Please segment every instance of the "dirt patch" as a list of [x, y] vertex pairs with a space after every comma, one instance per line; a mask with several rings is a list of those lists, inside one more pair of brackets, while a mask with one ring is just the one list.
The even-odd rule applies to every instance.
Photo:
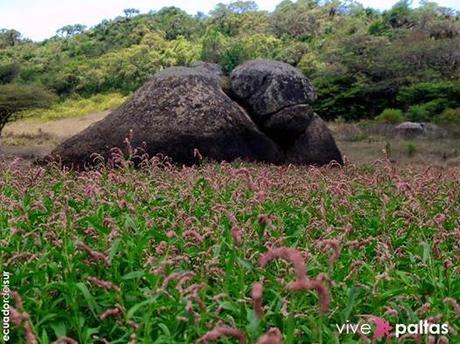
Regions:
[[35, 120], [22, 120], [8, 124], [3, 131], [0, 141], [0, 155], [4, 157], [7, 156], [16, 156], [27, 159], [32, 159], [42, 157], [47, 154], [61, 142], [90, 126], [90, 125], [103, 119], [111, 112], [106, 110], [105, 112], [93, 113], [82, 117], [68, 118], [46, 122]]
[[[353, 131], [348, 130], [345, 136], [341, 133], [334, 132], [339, 148], [349, 162], [357, 164], [366, 164], [387, 157], [395, 163], [402, 165], [412, 164], [442, 166], [460, 166], [460, 139], [456, 138], [436, 139], [420, 138], [409, 140], [394, 138], [389, 138], [382, 135], [365, 135], [353, 127]], [[9, 124], [5, 129], [0, 142], [0, 157], [19, 157], [29, 160], [42, 157], [51, 152], [59, 143], [85, 129], [92, 124], [102, 119], [108, 115], [109, 111], [98, 113], [93, 113], [83, 117], [62, 119], [53, 121], [43, 122], [32, 120], [24, 120]], [[351, 134], [352, 140], [348, 139]]]
[[110, 111], [105, 111], [105, 112], [89, 114], [83, 117], [69, 118], [46, 122], [33, 120], [24, 120], [11, 123], [6, 126], [4, 130], [4, 135], [7, 136], [11, 135], [15, 136], [26, 135], [33, 135], [37, 133], [49, 134], [58, 138], [67, 138], [86, 128], [90, 125], [106, 117]]
[[371, 137], [363, 140], [350, 142], [348, 141], [337, 140], [337, 144], [342, 153], [349, 162], [357, 164], [369, 164], [379, 159], [387, 158], [394, 163], [401, 165], [425, 165], [446, 167], [447, 166], [460, 166], [460, 139], [433, 139], [419, 138], [411, 140], [407, 140], [395, 138], [375, 137]]

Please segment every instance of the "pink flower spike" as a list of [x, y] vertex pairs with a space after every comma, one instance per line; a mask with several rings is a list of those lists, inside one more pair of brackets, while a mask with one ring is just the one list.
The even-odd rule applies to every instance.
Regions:
[[310, 290], [316, 290], [318, 296], [320, 307], [320, 311], [324, 313], [328, 311], [331, 300], [330, 293], [328, 288], [324, 285], [323, 281], [317, 279], [313, 280], [298, 280], [293, 282], [288, 285], [288, 289], [293, 291]]
[[224, 326], [220, 326], [222, 327], [217, 327], [205, 334], [204, 336], [197, 340], [196, 344], [206, 344], [210, 342], [215, 341], [223, 337], [232, 337], [236, 339], [241, 343], [246, 343], [246, 338], [244, 334], [239, 330], [237, 329]]
[[285, 260], [289, 262], [293, 265], [297, 279], [302, 281], [307, 279], [306, 275], [306, 271], [304, 259], [301, 253], [295, 249], [283, 247], [279, 248], [271, 249], [263, 255], [261, 257], [259, 262], [261, 267], [264, 268], [267, 264], [273, 260], [277, 259], [281, 259]]
[[263, 285], [261, 282], [257, 282], [253, 284], [251, 292], [251, 296], [253, 301], [254, 309], [259, 320], [263, 317], [263, 306], [262, 302], [263, 292]]
[[271, 328], [268, 332], [261, 337], [260, 337], [256, 343], [257, 344], [282, 344], [283, 342], [283, 337], [279, 329], [277, 328]]

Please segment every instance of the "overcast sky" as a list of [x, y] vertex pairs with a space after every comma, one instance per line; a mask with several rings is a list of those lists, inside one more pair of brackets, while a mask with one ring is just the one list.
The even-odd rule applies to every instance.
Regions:
[[[69, 24], [83, 24], [89, 27], [98, 23], [103, 19], [110, 19], [122, 14], [124, 8], [136, 8], [144, 12], [151, 10], [157, 10], [165, 6], [177, 6], [192, 14], [199, 11], [207, 13], [218, 3], [228, 3], [232, 1], [217, 0], [92, 0], [0, 0], [0, 28], [16, 29], [26, 37], [36, 40], [41, 40], [53, 36], [57, 29]], [[360, 2], [367, 6], [379, 9], [385, 9], [390, 8], [396, 0], [361, 0]], [[257, 0], [260, 9], [272, 11], [281, 0]], [[438, 0], [438, 5], [454, 8], [460, 10], [460, 0]]]

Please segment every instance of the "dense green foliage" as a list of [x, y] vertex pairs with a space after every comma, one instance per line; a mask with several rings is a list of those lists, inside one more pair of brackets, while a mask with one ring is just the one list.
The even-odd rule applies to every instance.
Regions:
[[[0, 164], [0, 235], [1, 239], [0, 266], [11, 274], [9, 287], [17, 293], [10, 306], [29, 315], [22, 324], [12, 319], [11, 343], [35, 343], [31, 338], [42, 344], [76, 342], [57, 338], [68, 336], [80, 344], [103, 343], [193, 343], [216, 325], [238, 328], [252, 344], [269, 328], [278, 327], [286, 344], [301, 343], [364, 343], [356, 334], [338, 334], [335, 324], [366, 322], [366, 315], [382, 316], [392, 324], [413, 324], [425, 319], [435, 323], [449, 323], [451, 333], [439, 339], [439, 343], [460, 343], [460, 277], [458, 210], [460, 205], [459, 168], [400, 168], [388, 162], [360, 168], [350, 165], [340, 169], [230, 164], [211, 164], [190, 168], [166, 168], [152, 160], [144, 169], [121, 168], [75, 173], [59, 169], [23, 168], [16, 163]], [[261, 258], [272, 249], [283, 247], [298, 250], [296, 271], [289, 262], [278, 260], [262, 266]], [[289, 287], [300, 273], [323, 284], [323, 295], [314, 290], [293, 291]], [[263, 283], [259, 311], [252, 291], [256, 282]], [[412, 144], [407, 147], [408, 154], [414, 154], [416, 147]], [[208, 343], [237, 343], [233, 339]], [[319, 304], [326, 306], [321, 313]]]
[[68, 25], [59, 30], [56, 36], [38, 43], [23, 39], [16, 30], [0, 30], [0, 83], [40, 83], [64, 98], [75, 93], [86, 96], [107, 92], [131, 93], [155, 72], [168, 66], [185, 65], [200, 59], [221, 64], [227, 72], [243, 61], [259, 57], [282, 60], [300, 68], [313, 82], [320, 94], [315, 108], [326, 120], [340, 116], [346, 119], [357, 119], [377, 116], [386, 108], [400, 108], [412, 120], [432, 120], [449, 108], [459, 107], [460, 91], [460, 22], [458, 13], [430, 2], [414, 9], [404, 0], [382, 13], [352, 2], [303, 0], [295, 1], [283, 0], [272, 14], [258, 10], [256, 4], [250, 1], [240, 1], [227, 5], [218, 5], [209, 15], [199, 14], [192, 16], [177, 8], [170, 7], [143, 15], [134, 9], [125, 10], [124, 15], [112, 20], [105, 20], [95, 27], [87, 28], [82, 25]]

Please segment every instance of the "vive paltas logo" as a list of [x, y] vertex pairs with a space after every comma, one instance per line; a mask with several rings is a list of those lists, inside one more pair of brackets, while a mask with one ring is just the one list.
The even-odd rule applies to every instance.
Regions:
[[373, 342], [383, 338], [394, 336], [394, 337], [399, 338], [404, 335], [447, 335], [449, 332], [449, 325], [446, 323], [441, 324], [431, 323], [426, 320], [422, 320], [417, 323], [407, 324], [403, 324], [399, 323], [393, 326], [386, 320], [373, 315], [364, 315], [366, 322], [355, 323], [347, 322], [343, 324], [335, 324], [337, 330], [340, 335], [349, 334], [357, 334], [367, 336], [372, 335]]

